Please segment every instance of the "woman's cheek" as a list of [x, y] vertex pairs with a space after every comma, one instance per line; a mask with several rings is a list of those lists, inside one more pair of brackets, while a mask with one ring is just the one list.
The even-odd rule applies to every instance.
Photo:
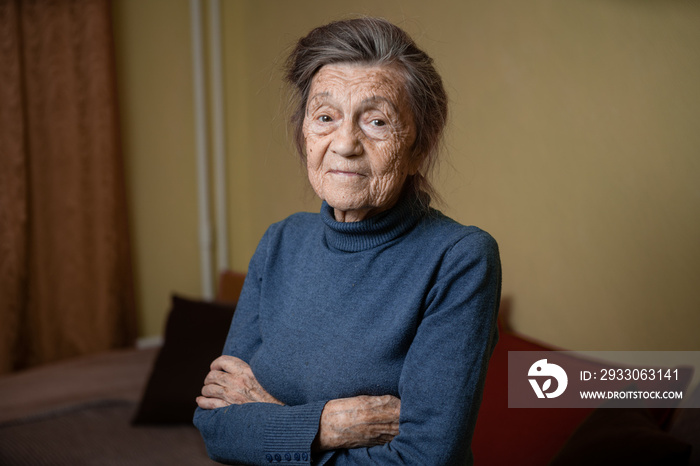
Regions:
[[381, 154], [383, 169], [383, 173], [395, 173], [401, 169], [403, 156], [401, 149], [400, 144], [396, 139], [385, 141], [377, 151]]
[[316, 171], [319, 169], [322, 164], [322, 158], [319, 150], [317, 146], [311, 145], [307, 145], [307, 168], [311, 171], [311, 170]]
[[312, 188], [320, 197], [321, 194], [321, 179], [322, 157], [320, 157], [320, 149], [316, 146], [311, 138], [306, 138], [306, 159], [307, 175]]

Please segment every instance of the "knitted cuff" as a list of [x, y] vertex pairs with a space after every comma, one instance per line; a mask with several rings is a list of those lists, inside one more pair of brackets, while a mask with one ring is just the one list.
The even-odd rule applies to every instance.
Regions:
[[286, 406], [281, 409], [276, 410], [275, 414], [268, 421], [265, 426], [263, 450], [265, 458], [271, 464], [280, 463], [290, 465], [307, 465], [311, 463], [311, 445], [318, 432], [321, 414], [326, 402], [322, 401], [296, 406]]

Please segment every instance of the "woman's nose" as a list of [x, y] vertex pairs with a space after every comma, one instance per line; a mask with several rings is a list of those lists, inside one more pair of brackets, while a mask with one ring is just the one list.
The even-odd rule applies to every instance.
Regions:
[[331, 145], [331, 150], [338, 155], [345, 157], [349, 157], [359, 155], [362, 153], [363, 149], [360, 139], [358, 135], [356, 126], [349, 120], [345, 120], [335, 133]]

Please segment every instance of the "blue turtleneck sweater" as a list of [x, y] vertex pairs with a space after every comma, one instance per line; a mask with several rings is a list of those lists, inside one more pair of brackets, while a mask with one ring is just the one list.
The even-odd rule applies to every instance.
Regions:
[[[436, 210], [422, 208], [415, 197], [408, 197], [389, 210], [358, 223], [335, 222], [332, 208], [324, 203], [320, 214], [299, 213], [269, 227], [250, 262], [248, 273], [223, 353], [246, 360], [262, 387], [287, 406], [254, 402], [212, 410], [198, 409], [193, 420], [201, 432], [212, 459], [233, 464], [395, 464], [438, 465], [472, 464], [470, 445], [489, 358], [497, 339], [496, 318], [500, 295], [501, 272], [497, 245], [490, 235], [477, 228], [460, 225]], [[317, 433], [322, 409], [328, 400], [353, 396], [393, 394], [402, 400], [398, 435], [386, 445], [312, 454], [310, 448]]]

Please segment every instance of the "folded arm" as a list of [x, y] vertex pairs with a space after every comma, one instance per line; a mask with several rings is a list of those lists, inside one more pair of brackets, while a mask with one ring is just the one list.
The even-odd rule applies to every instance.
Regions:
[[[400, 406], [400, 400], [390, 395], [384, 396], [361, 396], [332, 400], [324, 406], [320, 420], [318, 433], [312, 446], [313, 451], [321, 451], [348, 448], [367, 447], [384, 444], [392, 440], [398, 433]], [[214, 361], [204, 383], [201, 396], [197, 398], [198, 407], [206, 410], [250, 403], [267, 403], [285, 405], [268, 393], [256, 379], [249, 365], [239, 358], [224, 355]]]

